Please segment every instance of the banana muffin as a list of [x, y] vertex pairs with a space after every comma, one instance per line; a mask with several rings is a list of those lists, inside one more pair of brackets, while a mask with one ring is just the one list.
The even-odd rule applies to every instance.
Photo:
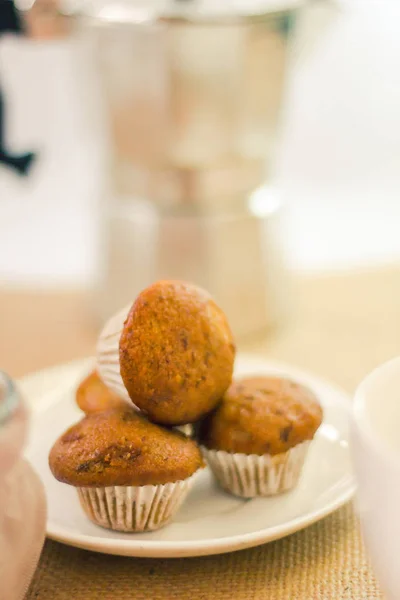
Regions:
[[214, 412], [201, 424], [200, 439], [207, 460], [217, 479], [224, 488], [237, 495], [248, 497], [274, 494], [291, 489], [298, 481], [309, 445], [322, 421], [322, 409], [314, 393], [303, 385], [281, 377], [248, 377], [233, 383]]
[[[145, 289], [138, 297], [129, 311], [125, 312], [124, 323], [120, 331], [112, 334], [112, 330], [116, 327], [119, 317], [106, 326], [98, 346], [98, 362], [102, 378], [112, 386], [117, 385], [119, 375], [132, 402], [148, 415], [149, 419], [157, 423], [168, 425], [178, 425], [195, 422], [204, 416], [216, 406], [231, 383], [235, 354], [235, 345], [226, 317], [207, 292], [193, 285], [176, 281], [160, 281]], [[112, 349], [117, 339], [119, 346], [118, 359], [113, 359]]]
[[171, 520], [192, 486], [195, 473], [204, 466], [200, 450], [196, 443], [179, 432], [168, 430], [151, 423], [131, 407], [120, 407], [88, 415], [67, 430], [55, 443], [50, 453], [49, 460], [50, 469], [57, 480], [76, 487], [83, 509], [93, 522], [104, 527], [122, 531], [138, 531], [153, 530], [163, 526]]
[[101, 379], [96, 371], [93, 371], [80, 383], [76, 391], [76, 401], [78, 406], [84, 413], [89, 414], [106, 410], [120, 406], [126, 406], [126, 402], [119, 396], [108, 388]]

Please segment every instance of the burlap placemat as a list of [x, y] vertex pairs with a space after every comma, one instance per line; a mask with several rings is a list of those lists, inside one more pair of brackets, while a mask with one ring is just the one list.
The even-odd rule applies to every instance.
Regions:
[[40, 600], [100, 599], [171, 600], [175, 598], [183, 600], [367, 600], [381, 598], [377, 585], [365, 559], [356, 522], [351, 506], [347, 505], [333, 515], [303, 531], [284, 539], [256, 548], [224, 555], [187, 559], [142, 559], [107, 556], [67, 547], [48, 541], [45, 547], [40, 566], [27, 597]]
[[[322, 521], [285, 539], [256, 548], [224, 555], [190, 559], [137, 559], [100, 555], [64, 546], [50, 541], [46, 543], [38, 569], [27, 596], [27, 600], [100, 599], [169, 600], [174, 598], [196, 600], [242, 599], [269, 600], [370, 600], [382, 598], [363, 549], [356, 518], [350, 504]], [[282, 329], [261, 342], [249, 344], [245, 349], [258, 350], [267, 356], [296, 363], [330, 378], [351, 391], [362, 377], [374, 366], [400, 353], [400, 268], [380, 271], [321, 278], [311, 278], [300, 281], [295, 292], [295, 317]], [[34, 318], [31, 310], [28, 323], [22, 323], [25, 343]], [[68, 324], [68, 336], [74, 326], [72, 319]], [[77, 303], [75, 298], [73, 304], [74, 315]]]

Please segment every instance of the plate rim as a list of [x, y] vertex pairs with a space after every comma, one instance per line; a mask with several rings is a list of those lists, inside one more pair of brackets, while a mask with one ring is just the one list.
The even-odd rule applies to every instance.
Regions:
[[[319, 509], [301, 515], [282, 524], [247, 533], [237, 534], [215, 539], [172, 541], [121, 539], [106, 538], [101, 536], [89, 536], [85, 534], [71, 533], [68, 529], [52, 524], [48, 520], [46, 526], [46, 534], [49, 539], [82, 549], [114, 555], [153, 558], [181, 558], [221, 554], [241, 550], [277, 540], [304, 529], [333, 513], [352, 499], [357, 488], [354, 474], [350, 471], [344, 482], [345, 487], [338, 496]], [[264, 369], [287, 371], [290, 376], [311, 380], [318, 384], [329, 388], [341, 397], [340, 403], [350, 411], [350, 394], [334, 383], [311, 372], [286, 363], [269, 359], [260, 354], [239, 353], [240, 360], [257, 365], [263, 364]], [[55, 376], [58, 371], [69, 369], [77, 372], [89, 369], [95, 360], [89, 357], [58, 364], [26, 375], [17, 381], [22, 388], [29, 388], [30, 383], [51, 373]], [[47, 406], [52, 404], [51, 397], [54, 393], [53, 387], [42, 399], [33, 401], [29, 396], [29, 392], [25, 391], [26, 402], [33, 414], [41, 412]]]

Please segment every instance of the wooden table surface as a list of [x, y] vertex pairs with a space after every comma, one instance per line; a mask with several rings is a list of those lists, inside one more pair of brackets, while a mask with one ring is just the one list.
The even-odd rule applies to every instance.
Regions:
[[[351, 391], [363, 376], [376, 365], [400, 353], [400, 267], [354, 273], [299, 278], [295, 287], [294, 313], [284, 326], [261, 339], [238, 344], [241, 350], [262, 352], [265, 356], [293, 363], [328, 377]], [[61, 362], [93, 354], [98, 326], [92, 317], [93, 311], [88, 295], [81, 291], [61, 292], [25, 292], [0, 290], [0, 367], [14, 377]]]

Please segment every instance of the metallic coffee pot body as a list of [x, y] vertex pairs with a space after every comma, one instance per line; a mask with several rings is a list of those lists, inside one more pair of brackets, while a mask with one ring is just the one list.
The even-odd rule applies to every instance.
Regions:
[[108, 124], [110, 157], [106, 183], [100, 277], [95, 296], [100, 318], [104, 319], [134, 298], [142, 288], [159, 278], [181, 278], [200, 284], [209, 290], [224, 309], [237, 336], [255, 333], [277, 323], [286, 314], [288, 297], [288, 275], [283, 262], [280, 231], [281, 206], [273, 178], [288, 54], [288, 39], [301, 0], [59, 0], [65, 12], [80, 14], [84, 29], [94, 36], [102, 99]]
[[276, 324], [286, 312], [288, 297], [288, 276], [283, 262], [280, 232], [280, 201], [273, 185], [273, 165], [276, 152], [288, 51], [288, 34], [295, 14], [293, 8], [271, 12], [258, 2], [254, 13], [248, 1], [244, 11], [232, 12], [232, 2], [191, 2], [163, 2], [161, 6], [151, 2], [106, 2], [87, 21], [96, 38], [101, 85], [109, 124], [111, 164], [106, 201], [105, 253], [97, 296], [102, 319], [134, 298], [142, 288], [159, 278], [178, 278], [192, 281], [207, 288], [225, 310], [237, 337], [254, 333]]

